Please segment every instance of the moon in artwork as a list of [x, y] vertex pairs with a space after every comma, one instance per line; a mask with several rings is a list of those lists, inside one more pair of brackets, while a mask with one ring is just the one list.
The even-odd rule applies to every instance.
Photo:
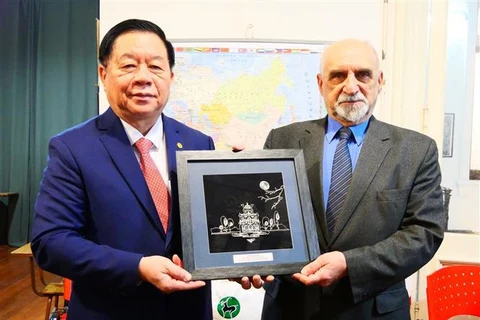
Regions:
[[268, 182], [266, 181], [261, 181], [259, 184], [260, 188], [266, 191], [267, 190], [271, 187], [270, 186]]

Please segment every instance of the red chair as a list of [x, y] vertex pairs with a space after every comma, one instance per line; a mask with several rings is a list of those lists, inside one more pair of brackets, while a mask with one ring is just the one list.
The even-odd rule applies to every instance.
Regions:
[[64, 289], [64, 300], [66, 301], [70, 301], [72, 286], [72, 281], [69, 279], [65, 278], [63, 279]]
[[427, 299], [429, 320], [446, 320], [458, 315], [469, 315], [480, 316], [480, 266], [466, 265], [457, 265], [442, 268], [427, 276]]
[[59, 310], [59, 314], [58, 315], [60, 320], [65, 320], [67, 319], [68, 311], [68, 305], [70, 300], [72, 288], [72, 282], [69, 278], [65, 278], [63, 279], [64, 291], [64, 306], [63, 308]]

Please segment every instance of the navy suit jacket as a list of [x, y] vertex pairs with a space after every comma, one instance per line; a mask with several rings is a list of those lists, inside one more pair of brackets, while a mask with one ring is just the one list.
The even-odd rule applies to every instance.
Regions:
[[69, 320], [102, 319], [181, 319], [185, 318], [212, 319], [210, 284], [197, 290], [165, 294], [150, 284], [139, 282], [138, 265], [142, 256], [157, 255], [169, 257], [176, 253], [181, 255], [181, 241], [175, 151], [180, 150], [202, 150], [215, 149], [212, 138], [162, 114], [167, 149], [169, 173], [171, 181], [172, 199], [169, 227], [165, 234], [138, 162], [119, 118], [109, 108], [105, 113], [53, 137], [49, 143], [49, 157], [35, 205], [35, 214], [32, 230], [32, 250], [40, 268], [73, 280], [73, 290], [69, 308]]

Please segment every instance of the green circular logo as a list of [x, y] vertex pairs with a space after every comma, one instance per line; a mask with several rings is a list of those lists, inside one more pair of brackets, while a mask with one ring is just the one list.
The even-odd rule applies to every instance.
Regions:
[[236, 317], [240, 312], [240, 303], [235, 297], [229, 296], [223, 298], [218, 302], [217, 306], [217, 310], [220, 316], [221, 316], [226, 319], [232, 319]]

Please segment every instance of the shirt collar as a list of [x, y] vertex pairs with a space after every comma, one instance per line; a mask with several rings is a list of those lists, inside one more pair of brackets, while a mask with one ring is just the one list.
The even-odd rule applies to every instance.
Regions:
[[149, 139], [153, 144], [156, 148], [160, 148], [163, 140], [163, 125], [162, 116], [160, 116], [155, 123], [146, 136], [145, 136], [135, 128], [126, 122], [122, 119], [120, 119], [131, 145], [134, 145], [139, 139], [143, 137]]
[[[363, 143], [370, 119], [361, 123], [357, 125], [349, 127], [353, 134], [356, 143], [359, 147]], [[342, 125], [334, 119], [332, 117], [328, 116], [326, 136], [327, 142], [330, 143], [334, 139], [335, 135], [340, 128], [342, 128]]]

